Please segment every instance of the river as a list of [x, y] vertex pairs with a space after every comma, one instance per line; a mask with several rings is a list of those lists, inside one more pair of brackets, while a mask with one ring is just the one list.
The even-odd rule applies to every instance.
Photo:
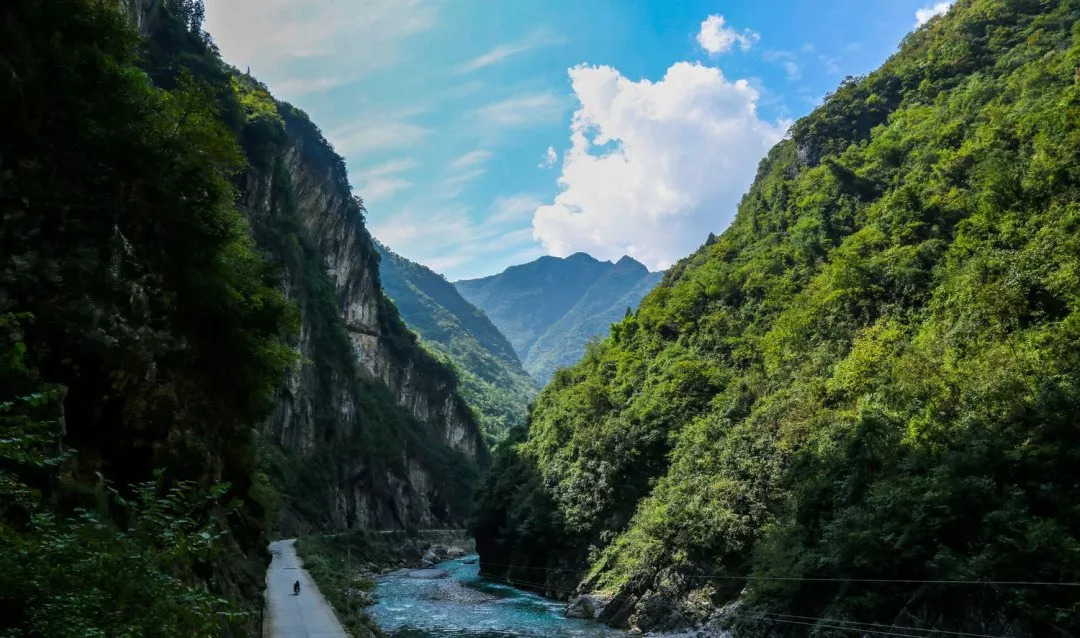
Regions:
[[458, 638], [504, 638], [513, 636], [555, 638], [589, 638], [626, 636], [626, 633], [592, 621], [566, 618], [563, 614], [564, 604], [546, 599], [535, 594], [481, 578], [475, 556], [440, 563], [430, 570], [401, 570], [379, 577], [374, 590], [377, 602], [370, 610], [380, 628], [393, 638], [453, 637]]

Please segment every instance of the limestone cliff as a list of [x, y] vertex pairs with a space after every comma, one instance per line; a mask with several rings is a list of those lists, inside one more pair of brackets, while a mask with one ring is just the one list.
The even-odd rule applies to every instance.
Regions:
[[[301, 329], [298, 347], [306, 363], [294, 371], [279, 392], [275, 410], [263, 429], [270, 439], [295, 457], [321, 463], [329, 452], [334, 468], [325, 501], [328, 516], [316, 522], [325, 527], [428, 527], [460, 524], [464, 512], [464, 492], [449, 495], [445, 475], [455, 456], [472, 468], [486, 464], [488, 454], [471, 411], [458, 394], [456, 376], [420, 349], [380, 287], [377, 252], [364, 224], [362, 203], [352, 196], [342, 162], [315, 127], [302, 113], [282, 104], [283, 135], [265, 167], [254, 163], [242, 180], [242, 196], [260, 244], [278, 255], [286, 270], [286, 291], [301, 307]], [[279, 242], [280, 225], [292, 215], [301, 225], [296, 236], [306, 249], [290, 256], [289, 241]], [[322, 292], [328, 292], [338, 316], [324, 316]], [[406, 416], [389, 414], [379, 402], [388, 399]], [[441, 457], [432, 468], [418, 449], [429, 446], [428, 456]], [[393, 427], [420, 426], [411, 432], [390, 432]], [[329, 291], [318, 290], [325, 279], [333, 288]], [[373, 458], [392, 453], [396, 458]]]
[[130, 20], [146, 39], [144, 64], [154, 81], [167, 88], [184, 72], [217, 86], [232, 84], [233, 93], [221, 96], [223, 118], [237, 134], [250, 167], [236, 179], [238, 202], [249, 220], [256, 246], [281, 267], [284, 291], [298, 306], [299, 335], [295, 344], [302, 360], [277, 391], [271, 416], [262, 427], [266, 473], [285, 498], [281, 524], [285, 532], [301, 528], [338, 529], [352, 527], [450, 527], [462, 525], [472, 479], [489, 457], [470, 408], [458, 394], [456, 375], [421, 349], [380, 287], [378, 253], [365, 226], [363, 202], [352, 194], [343, 161], [303, 112], [273, 99], [261, 83], [224, 65], [209, 46], [210, 63], [186, 64], [174, 54], [192, 34], [208, 42], [199, 25], [198, 3], [181, 0], [126, 0]]

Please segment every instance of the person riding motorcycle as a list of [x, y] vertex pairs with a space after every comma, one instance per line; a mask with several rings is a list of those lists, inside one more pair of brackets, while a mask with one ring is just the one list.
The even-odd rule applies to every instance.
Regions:
[[298, 595], [300, 591], [300, 583], [298, 580], [294, 582], [293, 589], [294, 595]]

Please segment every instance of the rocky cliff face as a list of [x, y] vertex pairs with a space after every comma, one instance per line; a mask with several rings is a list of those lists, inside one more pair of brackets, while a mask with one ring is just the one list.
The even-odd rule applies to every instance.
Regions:
[[[283, 216], [303, 226], [294, 230], [308, 250], [294, 260], [284, 258], [287, 294], [301, 307], [301, 330], [297, 346], [306, 363], [295, 369], [279, 392], [274, 412], [263, 428], [266, 435], [299, 462], [320, 463], [329, 456], [333, 472], [322, 496], [329, 514], [315, 523], [327, 528], [361, 527], [450, 526], [461, 524], [465, 510], [463, 500], [447, 493], [448, 454], [473, 469], [486, 463], [488, 454], [471, 411], [458, 394], [456, 377], [417, 346], [380, 286], [377, 252], [364, 224], [362, 203], [352, 196], [342, 162], [304, 114], [282, 104], [283, 127], [277, 150], [262, 167], [256, 161], [242, 180], [243, 205], [250, 215], [258, 242], [273, 252], [289, 251], [278, 240]], [[417, 450], [431, 447], [439, 467], [433, 467]], [[385, 414], [387, 397], [407, 416]], [[329, 318], [319, 307], [330, 299], [337, 314]], [[392, 429], [417, 425], [410, 438]], [[318, 290], [327, 282], [331, 289]]]
[[[268, 450], [270, 479], [287, 499], [282, 522], [286, 530], [309, 527], [336, 529], [355, 527], [455, 527], [463, 524], [472, 479], [489, 456], [470, 408], [458, 395], [456, 375], [421, 349], [381, 287], [378, 254], [364, 223], [362, 202], [352, 194], [343, 162], [303, 112], [273, 100], [265, 86], [218, 63], [191, 70], [217, 85], [231, 83], [236, 95], [223, 97], [222, 118], [236, 131], [250, 166], [236, 181], [240, 207], [248, 217], [256, 246], [281, 267], [284, 293], [299, 307], [299, 336], [294, 344], [302, 359], [276, 393], [272, 413], [261, 429], [273, 449]], [[155, 80], [168, 85], [178, 72], [174, 58], [160, 51], [175, 46], [179, 27], [200, 34], [193, 3], [182, 0], [126, 0], [130, 20], [147, 40], [146, 65]]]

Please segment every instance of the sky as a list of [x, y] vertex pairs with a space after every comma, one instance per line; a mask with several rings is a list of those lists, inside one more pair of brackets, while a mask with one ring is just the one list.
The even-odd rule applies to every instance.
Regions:
[[523, 0], [206, 0], [206, 26], [226, 61], [264, 81], [275, 96], [305, 110], [346, 161], [354, 191], [364, 200], [371, 234], [395, 251], [454, 280], [484, 276], [545, 255], [564, 256], [581, 251], [607, 261], [629, 254], [653, 270], [666, 268], [729, 225], [764, 153], [847, 76], [866, 74], [885, 62], [908, 32], [948, 9], [952, 1], [922, 0]]

